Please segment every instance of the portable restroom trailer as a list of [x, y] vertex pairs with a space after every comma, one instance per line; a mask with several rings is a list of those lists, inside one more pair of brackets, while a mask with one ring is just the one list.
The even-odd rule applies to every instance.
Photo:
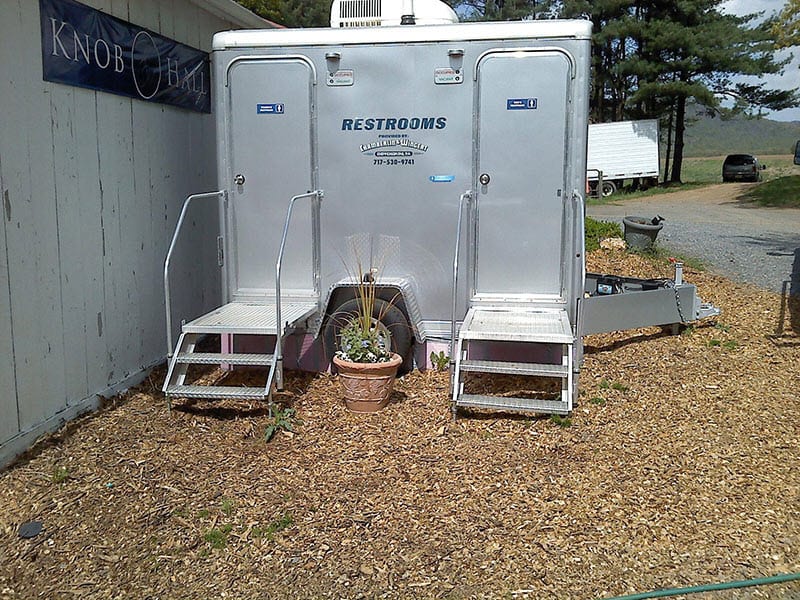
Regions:
[[[269, 398], [273, 382], [281, 389], [283, 364], [319, 371], [328, 369], [336, 331], [336, 313], [352, 305], [355, 287], [353, 248], [367, 270], [375, 267], [380, 298], [393, 303], [393, 342], [406, 361], [423, 365], [431, 349], [446, 348], [453, 336], [454, 406], [568, 414], [575, 398], [582, 349], [577, 327], [578, 301], [584, 290], [583, 227], [591, 24], [586, 21], [529, 21], [404, 27], [237, 31], [216, 34], [213, 44], [220, 191], [195, 197], [219, 201], [224, 305], [183, 325], [164, 388], [168, 396]], [[553, 398], [507, 398], [463, 393], [465, 372], [524, 374], [556, 380], [558, 389]], [[265, 365], [271, 368], [263, 389], [185, 386], [186, 366], [196, 363]], [[222, 335], [228, 346], [221, 355], [195, 352], [198, 339], [208, 333]], [[246, 335], [272, 341], [243, 353]]]

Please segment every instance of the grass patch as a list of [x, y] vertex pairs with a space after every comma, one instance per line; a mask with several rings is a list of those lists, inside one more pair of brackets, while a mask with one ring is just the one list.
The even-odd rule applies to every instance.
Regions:
[[[658, 186], [644, 190], [633, 191], [627, 186], [610, 197], [606, 198], [587, 198], [587, 205], [598, 205], [674, 192], [701, 188], [713, 184], [722, 183], [721, 173], [724, 156], [712, 157], [684, 157], [681, 174], [682, 184], [663, 183]], [[767, 167], [760, 173], [764, 183], [754, 189], [758, 190], [774, 181], [795, 177], [798, 169], [793, 163], [793, 155], [757, 155], [762, 165]], [[770, 206], [793, 206], [792, 204], [766, 204]], [[800, 205], [800, 196], [795, 195], [799, 202], [795, 206]], [[765, 193], [772, 195], [768, 189]]]
[[745, 199], [750, 200], [762, 206], [781, 207], [800, 207], [800, 175], [790, 175], [767, 181], [756, 187], [744, 196]]
[[225, 548], [229, 534], [232, 530], [232, 525], [226, 524], [218, 528], [211, 529], [205, 532], [202, 539], [209, 544], [214, 549], [221, 549]]
[[293, 516], [289, 514], [285, 514], [269, 524], [263, 532], [264, 537], [270, 540], [273, 540], [275, 534], [286, 529], [294, 524]]
[[62, 466], [58, 466], [54, 468], [51, 478], [52, 483], [57, 484], [61, 484], [70, 478], [70, 473], [68, 468]]
[[585, 217], [585, 248], [586, 252], [590, 252], [599, 249], [601, 240], [606, 238], [615, 237], [623, 238], [623, 234], [621, 226], [616, 222], [599, 221], [590, 217]]
[[556, 414], [550, 415], [550, 422], [560, 427], [565, 428], [571, 427], [572, 423], [571, 419], [568, 417], [564, 417]]
[[[590, 217], [585, 217], [585, 249], [587, 253], [600, 249], [600, 241], [607, 238], [616, 237], [625, 238], [620, 223], [596, 220]], [[655, 244], [649, 248], [642, 250], [629, 249], [629, 251], [663, 262], [679, 261], [683, 263], [685, 267], [697, 271], [705, 271], [705, 266], [700, 259], [693, 257], [676, 254]]]
[[[684, 158], [682, 173], [682, 180], [688, 184], [706, 184], [722, 183], [722, 166], [725, 156], [716, 156], [714, 157], [700, 157]], [[770, 155], [756, 154], [761, 164], [766, 167], [761, 173], [761, 177], [764, 182], [769, 182], [794, 173], [796, 169], [793, 165], [793, 155]]]
[[662, 262], [682, 262], [684, 267], [697, 271], [705, 271], [705, 266], [701, 259], [694, 257], [677, 254], [660, 246], [659, 244], [654, 244], [649, 248], [640, 250], [630, 249], [631, 252]]
[[606, 379], [602, 379], [597, 386], [602, 390], [614, 390], [622, 392], [628, 391], [630, 389], [623, 384], [618, 382], [610, 382]]
[[663, 184], [644, 190], [638, 190], [634, 191], [627, 187], [606, 198], [602, 198], [588, 197], [586, 203], [588, 205], [602, 205], [629, 200], [660, 195], [665, 193], [669, 193], [702, 188], [714, 182], [712, 180], [707, 182], [691, 182], [676, 184]]

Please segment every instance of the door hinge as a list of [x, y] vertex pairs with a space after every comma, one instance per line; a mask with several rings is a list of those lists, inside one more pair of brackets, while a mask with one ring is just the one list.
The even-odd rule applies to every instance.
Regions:
[[224, 241], [223, 236], [217, 236], [217, 256], [218, 266], [221, 267], [224, 265]]

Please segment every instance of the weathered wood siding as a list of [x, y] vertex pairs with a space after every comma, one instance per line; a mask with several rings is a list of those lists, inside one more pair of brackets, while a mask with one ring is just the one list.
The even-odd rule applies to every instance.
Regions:
[[[123, 386], [166, 355], [164, 304], [162, 278], [163, 260], [184, 198], [189, 194], [216, 189], [214, 117], [173, 107], [42, 81], [39, 10], [37, 0], [4, 0], [0, 8], [0, 191], [2, 197], [0, 243], [0, 466], [46, 430], [96, 404], [97, 395]], [[173, 262], [174, 318], [176, 323], [214, 307], [219, 299], [219, 272], [216, 264], [217, 208], [210, 205], [192, 213]], [[83, 0], [86, 4], [189, 45], [209, 52], [213, 33], [237, 25], [218, 19], [187, 0]]]

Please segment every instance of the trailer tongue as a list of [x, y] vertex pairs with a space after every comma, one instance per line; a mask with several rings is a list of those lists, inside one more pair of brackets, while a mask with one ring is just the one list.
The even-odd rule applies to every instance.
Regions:
[[[392, 338], [407, 367], [424, 366], [430, 351], [450, 345], [453, 362], [453, 412], [460, 407], [566, 414], [573, 409], [582, 357], [582, 335], [608, 324], [621, 325], [608, 298], [633, 298], [631, 291], [585, 300], [583, 229], [591, 24], [584, 21], [534, 21], [426, 26], [223, 32], [214, 37], [215, 112], [218, 126], [219, 191], [202, 197], [219, 203], [223, 306], [184, 325], [173, 353], [167, 260], [165, 275], [171, 360], [164, 390], [168, 397], [225, 397], [270, 399], [273, 387], [282, 388], [283, 367], [327, 371], [337, 333], [336, 314], [353, 301], [356, 282], [346, 267], [353, 248], [376, 279], [379, 297], [396, 305], [391, 326], [409, 332]], [[263, 388], [205, 387], [185, 384], [189, 364], [263, 365], [269, 369]], [[522, 374], [547, 382], [542, 393], [520, 398], [467, 393], [463, 380], [472, 372]], [[666, 324], [695, 320], [694, 287], [682, 283], [669, 293], [681, 308], [668, 314]], [[222, 353], [197, 353], [197, 342], [206, 334], [222, 335]]]

